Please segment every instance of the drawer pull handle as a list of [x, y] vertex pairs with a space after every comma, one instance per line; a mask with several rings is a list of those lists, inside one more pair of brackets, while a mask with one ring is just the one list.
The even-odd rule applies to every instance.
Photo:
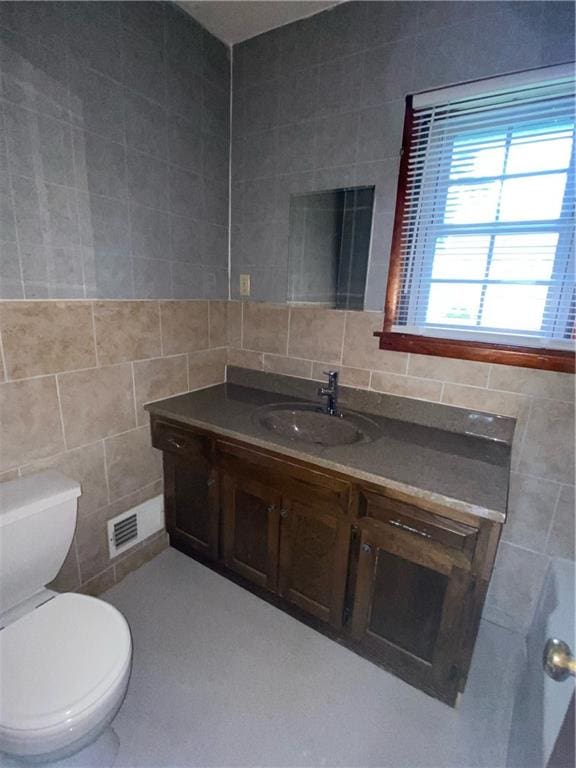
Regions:
[[393, 526], [400, 529], [410, 533], [418, 535], [428, 539], [432, 538], [430, 534], [424, 531], [420, 530], [396, 520], [389, 520], [388, 523]]
[[215, 479], [213, 478], [211, 478], [207, 480], [207, 485], [208, 487], [212, 487], [215, 483]]
[[288, 510], [284, 508], [282, 508], [280, 512], [280, 517], [282, 518], [286, 518], [288, 515]]
[[274, 512], [276, 508], [274, 504], [270, 505], [267, 508], [268, 513], [270, 513], [270, 514]]
[[178, 441], [175, 437], [171, 436], [167, 437], [167, 442], [174, 447], [178, 449], [182, 449], [183, 448], [185, 444]]

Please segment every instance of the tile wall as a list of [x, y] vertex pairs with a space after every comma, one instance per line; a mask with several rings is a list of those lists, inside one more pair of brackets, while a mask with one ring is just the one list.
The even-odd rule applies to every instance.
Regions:
[[174, 4], [155, 2], [0, 2], [0, 298], [164, 298], [228, 298], [228, 198], [230, 66], [228, 49]]
[[574, 3], [535, 0], [531, 2], [347, 2], [335, 8], [253, 38], [233, 48], [232, 210], [231, 297], [239, 299], [239, 274], [251, 273], [252, 299], [283, 303], [287, 294], [287, 273], [289, 194], [332, 188], [367, 185], [376, 187], [373, 236], [365, 308], [377, 311], [383, 307], [406, 95], [459, 82], [574, 60]]
[[[160, 454], [151, 448], [147, 414], [142, 408], [143, 403], [225, 381], [225, 363], [322, 381], [326, 369], [337, 368], [346, 385], [517, 417], [509, 511], [485, 615], [507, 626], [524, 628], [530, 620], [549, 557], [574, 558], [574, 379], [573, 375], [378, 350], [373, 333], [383, 325], [380, 312], [348, 312], [253, 302], [199, 301], [10, 301], [0, 302], [0, 481], [48, 467], [56, 467], [80, 481], [83, 487], [74, 546], [57, 583], [60, 588], [103, 589], [146, 555], [146, 551], [131, 552], [127, 559], [109, 563], [107, 551], [106, 520], [162, 491]], [[162, 537], [150, 544], [152, 554], [165, 541]]]
[[57, 468], [82, 484], [74, 543], [55, 585], [59, 589], [97, 592], [105, 589], [165, 546], [165, 533], [160, 533], [111, 562], [108, 557], [106, 522], [110, 518], [162, 492], [161, 454], [150, 446], [149, 417], [142, 407], [143, 403], [224, 381], [228, 339], [226, 302], [211, 301], [4, 301], [0, 305], [0, 482], [47, 468]]
[[383, 317], [380, 312], [349, 312], [312, 308], [289, 308], [285, 305], [250, 302], [230, 302], [228, 310], [236, 334], [229, 337], [228, 362], [237, 366], [320, 380], [328, 368], [340, 370], [342, 384], [403, 396], [517, 417], [513, 456], [508, 521], [505, 526], [485, 612], [487, 618], [511, 628], [525, 629], [531, 618], [550, 556], [574, 559], [574, 375], [568, 374], [379, 350], [373, 332], [382, 328]]

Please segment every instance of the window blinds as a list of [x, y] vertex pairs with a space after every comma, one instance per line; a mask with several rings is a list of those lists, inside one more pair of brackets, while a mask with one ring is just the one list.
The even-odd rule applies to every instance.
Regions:
[[415, 97], [408, 117], [409, 147], [400, 202], [401, 227], [394, 246], [394, 258], [398, 259], [394, 317], [389, 325], [393, 331], [520, 345], [570, 347], [576, 312], [576, 296], [574, 290], [574, 77], [562, 67], [528, 77], [497, 79]]

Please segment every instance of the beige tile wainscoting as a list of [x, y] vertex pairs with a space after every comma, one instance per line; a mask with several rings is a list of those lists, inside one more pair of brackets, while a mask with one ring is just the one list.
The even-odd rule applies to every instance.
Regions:
[[2, 363], [0, 393], [0, 480], [55, 465], [79, 480], [83, 487], [74, 546], [57, 582], [60, 587], [93, 591], [104, 589], [166, 544], [163, 535], [111, 563], [107, 558], [106, 520], [161, 491], [160, 455], [150, 447], [147, 418], [142, 403], [224, 381], [226, 364], [321, 380], [327, 367], [340, 369], [344, 385], [515, 416], [518, 420], [514, 451], [509, 514], [484, 616], [508, 627], [524, 629], [532, 615], [549, 557], [574, 557], [574, 377], [566, 374], [379, 350], [373, 332], [381, 328], [382, 316], [377, 312], [351, 312], [237, 301], [78, 301], [7, 301], [0, 303]]
[[0, 376], [0, 481], [53, 466], [79, 481], [82, 486], [74, 543], [55, 584], [55, 588], [98, 593], [107, 588], [166, 546], [166, 534], [159, 533], [110, 562], [105, 524], [109, 519], [162, 492], [161, 455], [150, 446], [148, 417], [142, 408], [142, 403], [222, 382], [225, 376], [227, 338], [225, 301], [80, 301], [0, 301], [1, 366]]
[[516, 417], [518, 421], [514, 446], [509, 513], [485, 610], [485, 617], [510, 628], [524, 629], [531, 619], [550, 556], [574, 559], [574, 376], [568, 374], [379, 350], [374, 331], [382, 329], [382, 314], [378, 312], [348, 312], [305, 307], [291, 308], [283, 305], [231, 302], [228, 311], [238, 318], [233, 324], [236, 336], [230, 343], [228, 362], [233, 365], [320, 380], [328, 367], [340, 370], [342, 384], [408, 397], [439, 402]]

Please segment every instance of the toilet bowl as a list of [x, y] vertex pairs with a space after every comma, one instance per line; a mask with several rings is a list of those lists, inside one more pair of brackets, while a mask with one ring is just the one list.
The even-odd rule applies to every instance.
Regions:
[[79, 485], [59, 474], [51, 471], [1, 484], [0, 489], [0, 624], [0, 676], [2, 691], [0, 698], [0, 752], [28, 760], [53, 761], [74, 753], [94, 740], [113, 719], [125, 696], [130, 676], [132, 649], [130, 630], [124, 617], [116, 608], [96, 598], [74, 593], [59, 594], [42, 587], [55, 577], [70, 545], [75, 523]]

